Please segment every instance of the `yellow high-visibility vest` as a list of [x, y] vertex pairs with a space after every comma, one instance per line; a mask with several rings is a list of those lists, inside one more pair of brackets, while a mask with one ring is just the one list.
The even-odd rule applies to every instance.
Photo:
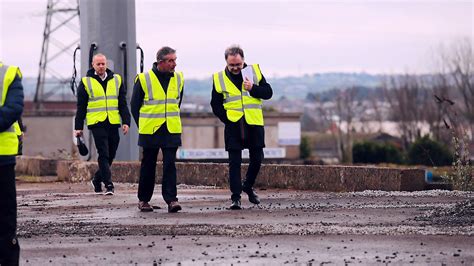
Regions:
[[180, 95], [184, 85], [184, 78], [182, 72], [174, 72], [174, 75], [170, 79], [166, 93], [163, 88], [154, 72], [152, 70], [146, 73], [140, 73], [138, 77], [141, 87], [145, 95], [143, 104], [140, 109], [139, 122], [139, 134], [153, 134], [166, 122], [167, 129], [171, 133], [181, 133], [182, 129], [179, 104]]
[[121, 124], [121, 118], [119, 113], [118, 104], [119, 89], [122, 81], [120, 75], [114, 74], [113, 78], [108, 81], [106, 87], [105, 93], [104, 90], [100, 83], [95, 78], [87, 77], [81, 78], [86, 91], [89, 96], [89, 99], [87, 107], [87, 116], [86, 114], [87, 125], [93, 125], [105, 121], [108, 117], [110, 124]]
[[[12, 126], [5, 131], [0, 132], [0, 155], [11, 155], [13, 156], [18, 154], [18, 149], [19, 143], [17, 131], [20, 129], [18, 122], [15, 122]], [[17, 75], [21, 77], [22, 75], [18, 67], [14, 66], [10, 66], [4, 65], [0, 62], [0, 106], [4, 105], [9, 88], [12, 83]]]
[[[224, 100], [223, 104], [228, 119], [233, 122], [237, 122], [243, 115], [248, 125], [256, 125], [263, 126], [264, 122], [262, 108], [262, 100], [254, 97], [250, 96], [249, 92], [245, 90], [243, 83], [241, 90], [238, 89], [225, 73], [225, 71], [214, 73], [213, 78], [215, 90], [219, 93], [223, 95]], [[255, 64], [246, 66], [251, 68], [253, 73], [253, 83], [258, 85], [262, 78], [262, 75], [258, 64]]]

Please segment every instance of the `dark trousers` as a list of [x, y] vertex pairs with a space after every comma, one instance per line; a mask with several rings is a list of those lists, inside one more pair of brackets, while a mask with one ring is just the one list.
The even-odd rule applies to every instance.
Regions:
[[229, 179], [231, 194], [232, 192], [231, 199], [234, 200], [240, 200], [241, 194], [243, 188], [252, 188], [255, 182], [256, 178], [258, 174], [264, 157], [263, 152], [263, 148], [249, 148], [249, 165], [244, 182], [242, 183], [241, 176], [242, 150], [228, 150], [229, 158]]
[[17, 216], [17, 207], [16, 196], [14, 164], [0, 166], [0, 265], [18, 265], [20, 249], [16, 236]]
[[[139, 201], [149, 202], [151, 199], [153, 194], [155, 183], [157, 158], [159, 150], [159, 148], [143, 148], [143, 156], [141, 164], [138, 193], [138, 197]], [[175, 165], [177, 148], [161, 148], [163, 155], [163, 167], [162, 190], [162, 194], [163, 198], [167, 204], [173, 201], [177, 201], [177, 192], [176, 183], [177, 185], [176, 176], [176, 167]]]
[[113, 186], [110, 168], [114, 159], [116, 155], [116, 151], [118, 147], [120, 139], [118, 131], [118, 128], [104, 127], [91, 129], [95, 144], [98, 154], [98, 160], [99, 170], [94, 174], [93, 181], [97, 183], [103, 182], [105, 185], [107, 187], [111, 185]]

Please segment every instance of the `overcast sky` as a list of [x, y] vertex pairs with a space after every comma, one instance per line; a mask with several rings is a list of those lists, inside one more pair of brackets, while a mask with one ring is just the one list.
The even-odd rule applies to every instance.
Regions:
[[[240, 44], [246, 53], [246, 62], [259, 63], [265, 76], [272, 77], [328, 72], [363, 72], [376, 73], [415, 72], [420, 73], [433, 71], [432, 57], [438, 46], [466, 37], [473, 39], [473, 1], [241, 1], [164, 1], [136, 0], [137, 42], [144, 48], [146, 56], [146, 68], [150, 67], [157, 49], [164, 44], [178, 49], [178, 70], [183, 71], [187, 77], [205, 78], [224, 67], [223, 50], [232, 43]], [[0, 61], [20, 66], [25, 76], [37, 76], [45, 18], [46, 0], [0, 0]], [[72, 70], [72, 56], [58, 61], [63, 65], [57, 71], [69, 77]], [[64, 38], [73, 36], [71, 30]]]

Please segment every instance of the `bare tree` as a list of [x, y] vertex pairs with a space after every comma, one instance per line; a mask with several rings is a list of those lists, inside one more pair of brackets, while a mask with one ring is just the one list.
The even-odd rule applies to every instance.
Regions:
[[400, 77], [392, 76], [385, 80], [382, 85], [384, 91], [385, 97], [389, 104], [391, 109], [392, 119], [397, 122], [400, 130], [404, 149], [408, 149], [410, 143], [412, 143], [416, 138], [421, 137], [421, 125], [424, 119], [425, 112], [426, 90], [422, 87], [421, 82], [417, 76], [406, 74]]
[[331, 126], [332, 122], [333, 111], [332, 108], [325, 108], [325, 103], [322, 101], [320, 96], [318, 96], [317, 101], [316, 100], [317, 104], [316, 110], [320, 119], [321, 123], [324, 126], [321, 128], [328, 128]]
[[382, 113], [381, 104], [379, 93], [379, 88], [377, 88], [374, 92], [370, 94], [368, 98], [370, 106], [373, 110], [374, 111], [374, 115], [373, 119], [378, 122], [378, 127], [379, 127], [377, 131], [380, 133], [382, 131], [383, 117]]
[[[432, 132], [435, 139], [444, 143], [448, 143], [451, 141], [451, 137], [448, 131], [445, 130], [445, 122], [449, 115], [448, 111], [453, 109], [455, 107], [448, 107], [454, 105], [454, 102], [450, 99], [452, 99], [452, 93], [449, 92], [454, 88], [449, 84], [448, 78], [450, 77], [444, 72], [440, 72], [435, 76], [433, 80], [431, 89], [433, 100], [428, 103], [426, 110], [427, 113], [426, 120], [430, 126], [430, 132]], [[444, 102], [448, 104], [439, 104]]]
[[[353, 147], [352, 126], [353, 120], [355, 116], [355, 110], [358, 103], [356, 102], [357, 91], [355, 87], [351, 87], [343, 90], [339, 90], [338, 95], [336, 99], [336, 113], [339, 118], [338, 123], [337, 139], [339, 154], [342, 162], [347, 163], [352, 163], [352, 145]], [[346, 127], [346, 131], [343, 133], [342, 126], [343, 121]]]
[[451, 45], [448, 49], [442, 49], [441, 54], [442, 67], [447, 70], [447, 72], [452, 80], [454, 86], [461, 95], [461, 101], [463, 104], [463, 113], [472, 137], [474, 125], [474, 57], [472, 49], [472, 40], [469, 38], [464, 38]]

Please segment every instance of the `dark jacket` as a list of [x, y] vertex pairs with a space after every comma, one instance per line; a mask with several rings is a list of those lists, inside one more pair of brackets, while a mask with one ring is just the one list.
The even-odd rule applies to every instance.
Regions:
[[[167, 130], [166, 121], [153, 135], [139, 134], [138, 145], [145, 148], [175, 148], [181, 146], [181, 134], [177, 134], [171, 133]], [[138, 78], [136, 78], [133, 91], [131, 102], [131, 112], [134, 119], [136, 123], [139, 129], [139, 117], [140, 109], [143, 104], [144, 99], [145, 95]], [[152, 69], [152, 70], [157, 77], [166, 94], [168, 86], [170, 80], [174, 73], [159, 72], [157, 68], [156, 63], [154, 63]], [[180, 107], [183, 97], [184, 85], [182, 90], [181, 90], [179, 103], [178, 104]]]
[[[225, 139], [225, 150], [241, 150], [245, 148], [261, 148], [265, 147], [264, 126], [249, 125], [245, 122], [245, 118], [243, 116], [238, 122], [232, 122], [228, 120], [223, 104], [223, 95], [215, 91], [215, 84], [213, 84], [211, 104], [213, 112], [225, 125], [224, 137]], [[267, 83], [262, 74], [262, 78], [258, 86], [254, 84], [251, 91], [249, 92], [252, 97], [267, 100], [272, 97], [273, 93], [271, 86]], [[243, 79], [241, 74], [235, 75], [230, 72], [226, 67], [225, 73], [237, 88], [241, 91], [242, 87]]]
[[[0, 132], [7, 130], [15, 121], [19, 120], [23, 111], [23, 102], [24, 96], [23, 87], [21, 81], [21, 77], [17, 76], [14, 80], [10, 86], [6, 95], [4, 105], [0, 107]], [[4, 165], [15, 164], [15, 156], [0, 156], [0, 165]]]
[[[85, 89], [82, 79], [77, 90], [77, 108], [75, 120], [75, 130], [82, 130], [84, 125], [84, 121], [86, 117], [87, 112], [87, 108], [89, 97]], [[130, 115], [127, 104], [126, 97], [127, 92], [122, 84], [126, 81], [126, 77], [122, 77], [122, 83], [119, 90], [118, 101], [118, 107], [120, 116], [122, 120], [122, 124], [129, 126], [131, 121]], [[94, 69], [90, 69], [87, 73], [87, 77], [91, 77], [95, 79], [100, 83], [103, 88], [105, 93], [107, 86], [107, 82], [112, 79], [114, 74], [111, 70], [107, 69], [107, 77], [104, 81], [97, 75], [95, 75]], [[110, 124], [108, 118], [104, 121], [93, 125], [88, 126], [89, 129], [100, 127], [120, 127], [120, 125]]]

